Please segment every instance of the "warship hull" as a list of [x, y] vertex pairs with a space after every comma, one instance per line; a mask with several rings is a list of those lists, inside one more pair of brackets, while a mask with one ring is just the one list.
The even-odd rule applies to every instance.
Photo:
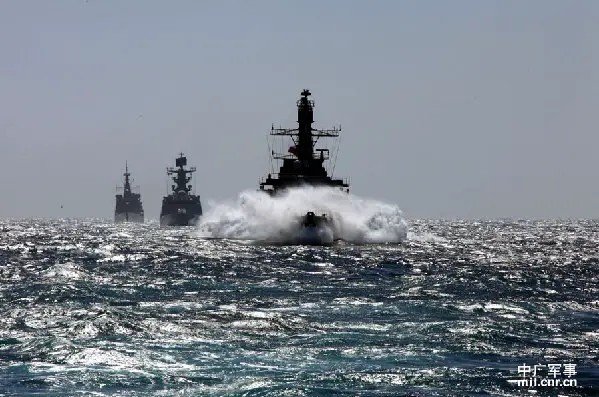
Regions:
[[115, 223], [131, 222], [134, 223], [144, 223], [144, 215], [139, 213], [133, 212], [125, 212], [123, 213], [115, 213]]
[[191, 203], [187, 202], [178, 204], [174, 203], [167, 203], [163, 204], [160, 216], [160, 226], [191, 226], [196, 224], [199, 220], [202, 214], [202, 207], [199, 202]]
[[176, 214], [169, 214], [165, 215], [160, 215], [160, 226], [192, 226], [196, 224], [199, 220], [201, 215]]
[[333, 244], [335, 240], [334, 235], [332, 229], [325, 227], [316, 227], [313, 226], [309, 227], [300, 227], [295, 235], [288, 241], [288, 245], [303, 245], [324, 246], [328, 246]]
[[334, 228], [330, 219], [324, 215], [319, 216], [314, 214], [313, 212], [309, 212], [297, 220], [297, 225], [294, 229], [294, 231], [286, 243], [292, 245], [313, 245], [322, 246], [331, 245], [335, 242]]

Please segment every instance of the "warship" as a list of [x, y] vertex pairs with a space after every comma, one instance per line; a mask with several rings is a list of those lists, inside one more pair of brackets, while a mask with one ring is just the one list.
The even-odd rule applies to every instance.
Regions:
[[116, 223], [127, 222], [135, 222], [144, 223], [144, 212], [140, 194], [132, 191], [130, 180], [130, 174], [128, 171], [128, 165], [126, 161], [125, 173], [123, 175], [125, 178], [123, 187], [117, 187], [115, 214], [114, 218]]
[[195, 224], [199, 219], [202, 214], [202, 208], [199, 195], [191, 194], [192, 185], [186, 185], [191, 179], [191, 174], [197, 170], [194, 166], [186, 170], [187, 158], [180, 152], [180, 157], [176, 159], [176, 168], [171, 167], [167, 168], [167, 175], [172, 176], [172, 180], [176, 183], [171, 186], [172, 193], [163, 198], [160, 216], [160, 226], [187, 226]]
[[[297, 128], [288, 129], [271, 127], [270, 136], [290, 137], [293, 143], [286, 153], [276, 153], [271, 149], [271, 159], [283, 162], [277, 175], [270, 174], [259, 183], [259, 190], [272, 196], [276, 196], [291, 188], [308, 185], [337, 188], [349, 194], [349, 183], [342, 179], [335, 179], [328, 175], [323, 162], [330, 159], [330, 152], [327, 148], [314, 148], [320, 138], [332, 138], [339, 137], [341, 130], [340, 126], [329, 129], [317, 129], [313, 127], [314, 119], [314, 101], [308, 98], [312, 95], [308, 89], [304, 89], [297, 103], [298, 115]], [[321, 245], [331, 243], [336, 238], [332, 235], [334, 230], [332, 216], [325, 214], [318, 215], [313, 211], [309, 211], [297, 221], [297, 228], [292, 241], [301, 244], [312, 244]]]

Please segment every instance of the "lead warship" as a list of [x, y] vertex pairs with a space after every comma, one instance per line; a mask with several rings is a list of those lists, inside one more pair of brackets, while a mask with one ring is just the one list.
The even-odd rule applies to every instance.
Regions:
[[[288, 129], [271, 127], [270, 135], [282, 137], [289, 136], [293, 142], [293, 146], [289, 147], [287, 153], [276, 153], [271, 149], [272, 160], [283, 160], [277, 176], [268, 173], [268, 177], [260, 182], [260, 190], [265, 192], [272, 196], [276, 196], [291, 188], [306, 185], [337, 188], [349, 194], [349, 183], [342, 179], [333, 179], [327, 172], [323, 163], [330, 158], [330, 149], [314, 148], [320, 138], [332, 138], [340, 136], [341, 127], [336, 127], [329, 129], [317, 129], [312, 126], [314, 119], [313, 115], [314, 101], [308, 98], [312, 95], [309, 90], [304, 89], [297, 103], [298, 113], [297, 128]], [[334, 229], [331, 217], [326, 214], [317, 215], [314, 211], [309, 211], [297, 221], [298, 225], [297, 242], [303, 244], [315, 244], [320, 245], [335, 238], [323, 237], [323, 229]]]
[[192, 185], [186, 185], [191, 179], [191, 174], [197, 170], [194, 166], [186, 170], [187, 158], [180, 152], [180, 157], [176, 159], [176, 168], [171, 167], [167, 168], [167, 175], [176, 175], [171, 178], [176, 183], [171, 186], [173, 192], [163, 198], [160, 216], [160, 226], [187, 226], [195, 224], [199, 219], [202, 214], [202, 208], [199, 195], [191, 194]]
[[[126, 161], [125, 173], [123, 175], [125, 178], [123, 187], [117, 187], [115, 211], [115, 223], [128, 222], [133, 222], [144, 223], [144, 212], [141, 198], [139, 193], [134, 193], [132, 190], [129, 177], [131, 175], [128, 171], [128, 165]], [[117, 193], [122, 190], [122, 194]]]

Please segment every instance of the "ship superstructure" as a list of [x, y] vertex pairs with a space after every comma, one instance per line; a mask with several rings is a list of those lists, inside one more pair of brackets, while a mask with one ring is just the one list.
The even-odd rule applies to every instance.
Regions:
[[276, 194], [288, 188], [306, 184], [335, 187], [349, 192], [349, 183], [341, 179], [334, 179], [328, 175], [323, 162], [329, 160], [330, 154], [329, 149], [314, 148], [319, 138], [325, 138], [338, 137], [341, 130], [340, 126], [325, 130], [315, 129], [312, 125], [314, 121], [313, 111], [315, 102], [308, 97], [312, 95], [309, 90], [305, 89], [301, 93], [301, 98], [297, 101], [298, 115], [298, 127], [293, 129], [271, 128], [270, 136], [290, 136], [294, 145], [289, 147], [287, 155], [271, 151], [272, 159], [284, 161], [275, 177], [271, 174], [260, 182], [260, 189], [270, 194]]
[[130, 180], [131, 175], [128, 171], [128, 165], [126, 161], [125, 173], [123, 174], [124, 178], [124, 183], [123, 187], [117, 187], [115, 211], [115, 222], [119, 223], [122, 222], [135, 222], [144, 223], [144, 212], [140, 193], [133, 192]]
[[192, 193], [192, 185], [187, 184], [192, 179], [191, 174], [196, 171], [196, 167], [186, 168], [187, 162], [187, 158], [180, 152], [180, 157], [176, 159], [176, 168], [171, 167], [167, 168], [167, 175], [171, 176], [175, 184], [171, 185], [172, 192], [163, 198], [160, 216], [160, 226], [186, 226], [195, 224], [199, 219], [202, 214], [202, 208], [200, 200], [200, 196]]

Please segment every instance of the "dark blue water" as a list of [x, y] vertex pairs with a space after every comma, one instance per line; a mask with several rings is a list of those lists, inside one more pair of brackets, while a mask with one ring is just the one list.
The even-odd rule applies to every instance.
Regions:
[[[338, 245], [330, 248], [258, 246], [235, 241], [200, 239], [192, 228], [164, 230], [154, 224], [118, 226], [100, 221], [24, 221], [0, 222], [0, 396], [520, 396], [587, 396], [599, 394], [599, 221], [410, 221], [410, 239], [401, 245]], [[526, 387], [509, 381], [519, 379], [518, 366], [562, 364], [556, 379], [566, 379], [563, 364], [575, 364], [577, 387]], [[540, 368], [538, 379], [554, 378]]]

